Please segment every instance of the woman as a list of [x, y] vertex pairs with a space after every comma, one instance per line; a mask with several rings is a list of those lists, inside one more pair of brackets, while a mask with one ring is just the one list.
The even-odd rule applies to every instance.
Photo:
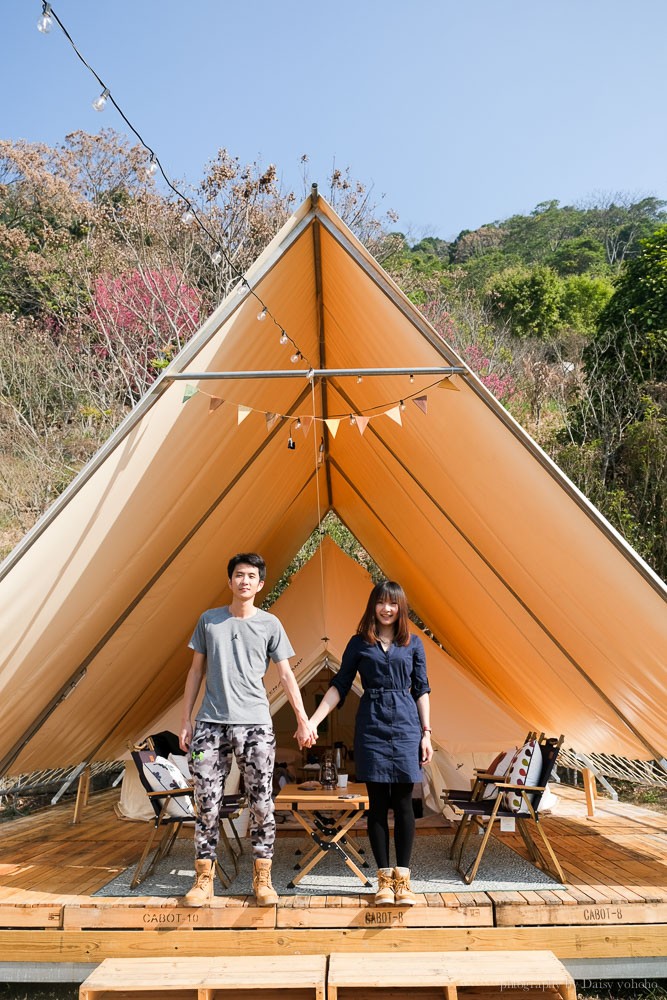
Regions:
[[[429, 692], [423, 644], [419, 637], [410, 634], [407, 598], [399, 584], [385, 580], [374, 587], [356, 633], [347, 644], [339, 671], [310, 721], [315, 727], [338, 705], [342, 705], [358, 671], [364, 690], [356, 718], [354, 746], [356, 778], [366, 783], [369, 796], [368, 835], [378, 868], [378, 891], [374, 901], [380, 905], [414, 905], [416, 899], [410, 888], [410, 863], [415, 827], [412, 799], [413, 784], [421, 781], [420, 765], [430, 761], [433, 755], [429, 717]], [[393, 809], [396, 868], [390, 867], [388, 814]]]

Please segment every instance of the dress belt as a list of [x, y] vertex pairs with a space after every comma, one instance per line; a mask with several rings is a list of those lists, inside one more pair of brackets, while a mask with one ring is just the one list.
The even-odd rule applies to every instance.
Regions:
[[364, 694], [366, 694], [372, 699], [376, 699], [380, 697], [385, 693], [402, 693], [408, 695], [412, 693], [410, 688], [383, 688], [369, 688], [365, 689]]

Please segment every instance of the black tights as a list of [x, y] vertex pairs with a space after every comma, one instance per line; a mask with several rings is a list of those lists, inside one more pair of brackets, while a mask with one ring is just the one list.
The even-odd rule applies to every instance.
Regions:
[[368, 823], [368, 835], [375, 860], [379, 868], [389, 868], [389, 837], [388, 812], [391, 807], [394, 814], [394, 835], [396, 854], [396, 863], [398, 867], [409, 867], [415, 831], [415, 820], [412, 802], [413, 783], [392, 783], [366, 782], [369, 798]]

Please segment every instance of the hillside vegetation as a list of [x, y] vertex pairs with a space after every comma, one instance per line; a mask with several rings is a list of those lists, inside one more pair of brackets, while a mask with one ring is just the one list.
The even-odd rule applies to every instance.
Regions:
[[[323, 192], [352, 229], [480, 378], [661, 576], [667, 575], [667, 216], [664, 203], [654, 198], [606, 197], [576, 208], [545, 201], [531, 212], [460, 233], [452, 242], [431, 236], [416, 243], [395, 230], [396, 218], [380, 212], [365, 186], [337, 169]], [[144, 152], [108, 130], [98, 135], [73, 134], [58, 148], [20, 142], [0, 141], [0, 555], [5, 555], [73, 477], [238, 279], [227, 263], [213, 264], [210, 242], [197, 225], [183, 226], [181, 204], [157, 190]], [[246, 270], [301, 199], [280, 187], [275, 166], [244, 165], [222, 149], [189, 195], [239, 273]]]

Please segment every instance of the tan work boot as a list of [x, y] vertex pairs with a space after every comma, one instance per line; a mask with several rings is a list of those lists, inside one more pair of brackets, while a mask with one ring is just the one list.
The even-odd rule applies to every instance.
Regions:
[[271, 871], [272, 863], [271, 859], [257, 858], [254, 860], [253, 881], [253, 889], [256, 899], [257, 905], [262, 906], [268, 906], [277, 904], [279, 900], [278, 895], [272, 885], [271, 878]]
[[394, 876], [394, 870], [391, 868], [382, 868], [378, 870], [378, 890], [376, 893], [374, 903], [379, 906], [393, 905], [395, 901]]
[[181, 900], [182, 905], [191, 906], [201, 906], [210, 904], [214, 896], [214, 862], [209, 859], [196, 859], [195, 864], [195, 870], [196, 876], [194, 885]]
[[412, 906], [416, 904], [417, 900], [415, 895], [412, 891], [410, 885], [410, 869], [406, 868], [396, 867], [393, 872], [394, 876], [394, 884], [395, 904], [399, 906]]

